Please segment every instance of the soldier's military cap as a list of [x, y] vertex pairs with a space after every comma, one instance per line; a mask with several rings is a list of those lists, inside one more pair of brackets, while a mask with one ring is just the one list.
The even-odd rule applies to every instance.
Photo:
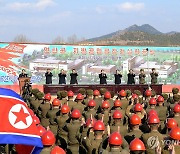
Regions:
[[134, 94], [138, 95], [139, 96], [142, 94], [141, 91], [138, 90], [134, 90]]
[[105, 88], [100, 88], [100, 94], [103, 95], [104, 95], [104, 93], [108, 90]]
[[67, 97], [67, 91], [63, 90], [62, 92], [61, 90], [61, 97], [63, 98]]
[[173, 88], [172, 91], [173, 94], [178, 94], [179, 90], [178, 88]]
[[173, 100], [177, 102], [178, 100], [179, 102], [180, 96], [180, 95], [176, 94], [174, 94], [173, 99]]
[[168, 94], [163, 93], [162, 96], [164, 99], [165, 100], [169, 99], [168, 98]]
[[127, 97], [131, 96], [132, 93], [131, 90], [125, 90], [126, 94]]
[[36, 89], [32, 89], [32, 94], [35, 95], [39, 92], [39, 89], [35, 88]]
[[38, 99], [42, 99], [44, 97], [44, 93], [43, 92], [39, 92], [38, 91], [37, 96]]
[[93, 90], [91, 89], [87, 89], [86, 94], [89, 95], [93, 95]]
[[57, 94], [57, 98], [60, 99], [62, 98], [61, 93], [61, 91], [58, 91]]
[[81, 88], [77, 91], [83, 95], [87, 94], [86, 93], [86, 89], [82, 88]]

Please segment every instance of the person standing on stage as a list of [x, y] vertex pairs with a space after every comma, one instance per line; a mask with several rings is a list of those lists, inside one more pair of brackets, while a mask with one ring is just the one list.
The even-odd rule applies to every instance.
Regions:
[[107, 84], [107, 80], [106, 82], [107, 77], [106, 74], [102, 68], [101, 73], [100, 75], [99, 73], [100, 83], [101, 84]]
[[45, 74], [46, 80], [46, 84], [52, 84], [52, 76], [53, 76], [50, 69], [47, 69], [47, 72]]
[[77, 73], [75, 69], [72, 69], [72, 73], [70, 73], [70, 78], [71, 76], [70, 83], [71, 84], [78, 84], [77, 79], [78, 74]]
[[61, 71], [58, 75], [59, 79], [59, 84], [66, 84], [66, 73], [64, 69], [61, 69]]
[[145, 78], [146, 76], [144, 72], [144, 69], [140, 69], [139, 80], [139, 84], [145, 84]]
[[151, 79], [151, 84], [157, 84], [158, 73], [157, 73], [155, 68], [152, 68], [152, 73], [150, 73]]
[[20, 75], [19, 73], [19, 78], [27, 77], [27, 75], [25, 69], [22, 69], [22, 71]]
[[127, 73], [128, 79], [127, 85], [128, 84], [135, 84], [135, 78], [134, 80], [135, 75], [136, 74], [134, 74], [132, 69], [130, 69], [128, 75]]
[[121, 84], [121, 81], [122, 75], [119, 70], [116, 70], [116, 73], [114, 74], [115, 80], [115, 84]]

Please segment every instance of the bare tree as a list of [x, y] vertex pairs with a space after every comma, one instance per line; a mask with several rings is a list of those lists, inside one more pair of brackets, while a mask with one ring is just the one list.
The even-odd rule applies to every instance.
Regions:
[[74, 33], [73, 35], [68, 37], [67, 39], [67, 43], [73, 44], [79, 41], [78, 40], [78, 39], [76, 35]]
[[14, 38], [13, 42], [24, 43], [28, 43], [33, 42], [24, 35], [22, 34], [19, 35], [18, 35]]
[[54, 44], [64, 44], [65, 42], [64, 38], [60, 36], [56, 37], [52, 42]]

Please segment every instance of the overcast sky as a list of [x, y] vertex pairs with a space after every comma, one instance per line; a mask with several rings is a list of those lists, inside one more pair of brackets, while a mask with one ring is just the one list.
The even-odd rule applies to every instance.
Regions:
[[23, 34], [32, 40], [38, 42], [50, 42], [59, 35], [65, 38], [75, 33], [78, 37], [92, 38], [93, 37], [99, 36], [123, 29], [134, 24], [140, 25], [145, 24], [149, 24], [162, 32], [176, 31], [180, 31], [180, 0], [110, 0], [0, 0], [0, 41], [12, 41], [15, 36], [19, 34]]

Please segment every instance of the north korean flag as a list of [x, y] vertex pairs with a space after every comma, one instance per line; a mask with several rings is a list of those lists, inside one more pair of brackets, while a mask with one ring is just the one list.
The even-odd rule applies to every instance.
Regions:
[[30, 109], [28, 108], [26, 104], [20, 96], [15, 92], [9, 89], [1, 88], [0, 89], [0, 144], [10, 144], [27, 145], [32, 146], [33, 151], [30, 153], [34, 153], [36, 154], [40, 153], [41, 150], [43, 146], [41, 140], [40, 136], [39, 136], [37, 128], [32, 119], [32, 117], [30, 113]]

